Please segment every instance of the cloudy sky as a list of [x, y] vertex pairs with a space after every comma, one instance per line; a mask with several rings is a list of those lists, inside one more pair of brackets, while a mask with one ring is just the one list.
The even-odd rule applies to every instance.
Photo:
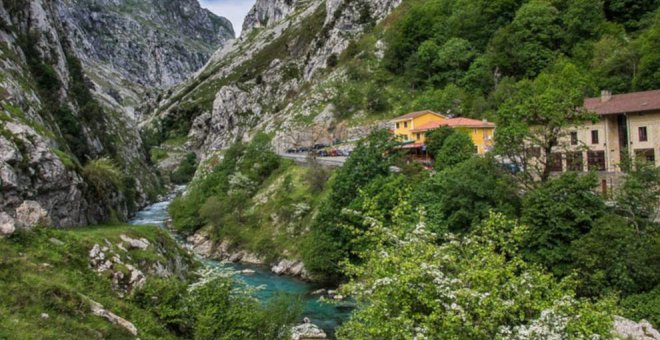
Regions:
[[200, 0], [201, 6], [208, 9], [218, 15], [228, 18], [232, 23], [236, 32], [236, 36], [240, 35], [241, 30], [244, 18], [255, 2], [255, 0]]

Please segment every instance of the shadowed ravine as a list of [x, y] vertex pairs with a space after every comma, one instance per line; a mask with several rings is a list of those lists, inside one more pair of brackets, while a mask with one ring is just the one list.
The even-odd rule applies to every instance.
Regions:
[[[336, 328], [350, 315], [352, 308], [348, 306], [340, 306], [319, 302], [319, 296], [313, 296], [311, 293], [320, 288], [319, 286], [290, 277], [277, 275], [271, 272], [267, 267], [232, 263], [227, 263], [211, 260], [202, 260], [208, 267], [220, 267], [232, 269], [237, 272], [236, 277], [251, 287], [259, 287], [255, 295], [259, 300], [266, 301], [278, 293], [286, 293], [302, 296], [304, 307], [303, 316], [310, 318], [311, 322], [322, 328], [328, 335], [333, 336]], [[156, 225], [164, 227], [169, 217], [167, 209], [171, 201], [171, 197], [165, 200], [146, 207], [135, 215], [129, 222], [133, 225]], [[243, 273], [246, 268], [255, 271], [249, 274]], [[176, 192], [182, 191], [184, 187], [178, 187]], [[180, 241], [181, 237], [175, 237]]]

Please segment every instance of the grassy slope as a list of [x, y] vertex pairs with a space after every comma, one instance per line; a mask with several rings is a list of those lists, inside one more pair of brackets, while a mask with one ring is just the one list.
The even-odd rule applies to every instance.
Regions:
[[[252, 199], [248, 202], [249, 206], [248, 210], [256, 222], [249, 228], [228, 232], [231, 238], [243, 248], [264, 255], [267, 259], [274, 260], [285, 253], [290, 257], [299, 258], [304, 236], [323, 198], [327, 192], [313, 193], [305, 176], [310, 169], [309, 167], [297, 165], [292, 162], [286, 162], [262, 184]], [[287, 187], [284, 183], [289, 177], [291, 186]], [[307, 210], [298, 208], [305, 205], [309, 208]], [[296, 211], [304, 213], [297, 215]]]
[[[166, 256], [185, 254], [166, 232], [156, 227], [112, 226], [70, 230], [40, 229], [33, 232], [21, 232], [9, 239], [0, 241], [0, 338], [22, 339], [27, 338], [76, 338], [80, 339], [101, 338], [132, 338], [123, 328], [114, 325], [102, 318], [91, 314], [87, 298], [102, 304], [106, 309], [134, 323], [143, 339], [172, 337], [149, 311], [142, 309], [131, 303], [130, 299], [121, 299], [112, 291], [110, 278], [97, 273], [89, 268], [89, 250], [97, 243], [104, 246], [106, 239], [114, 244], [119, 243], [119, 235], [124, 234], [136, 238], [144, 237], [157, 247], [151, 246], [145, 250], [128, 250], [133, 263], [150, 264], [157, 261], [166, 262]], [[64, 245], [57, 245], [51, 242], [51, 237], [61, 241]], [[156, 247], [165, 250], [165, 256], [155, 251]], [[41, 313], [48, 313], [49, 319], [41, 318]]]

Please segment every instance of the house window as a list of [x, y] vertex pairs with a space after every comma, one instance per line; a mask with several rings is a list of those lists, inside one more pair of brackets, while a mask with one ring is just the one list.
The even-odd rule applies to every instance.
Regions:
[[570, 133], [570, 141], [571, 145], [577, 145], [578, 143], [578, 133], [574, 131]]
[[638, 149], [636, 150], [635, 151], [635, 155], [637, 160], [641, 160], [653, 163], [655, 162], [655, 150], [653, 149]]
[[639, 136], [639, 140], [640, 142], [644, 142], [648, 141], [647, 128], [648, 127], [639, 127], [638, 130]]
[[567, 170], [572, 171], [583, 171], [583, 153], [581, 152], [569, 152], [566, 154]]
[[539, 158], [541, 155], [541, 149], [538, 147], [531, 147], [526, 150], [527, 157], [530, 158]]
[[419, 140], [420, 140], [420, 133], [416, 133], [416, 139]]
[[592, 144], [599, 144], [599, 137], [598, 130], [592, 130], [591, 132], [591, 136]]
[[587, 154], [588, 166], [590, 170], [604, 171], [605, 169], [605, 152], [603, 151], [588, 151]]
[[407, 122], [404, 122], [404, 128], [407, 128], [408, 126]]
[[400, 123], [397, 122], [396, 125], [396, 129], [399, 129], [400, 127]]
[[562, 154], [560, 153], [552, 153], [549, 158], [547, 167], [548, 166], [550, 171], [555, 172], [559, 172], [563, 171], [562, 162]]

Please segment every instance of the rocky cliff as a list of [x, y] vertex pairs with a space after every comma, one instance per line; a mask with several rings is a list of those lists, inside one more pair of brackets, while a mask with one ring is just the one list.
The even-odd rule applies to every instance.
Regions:
[[214, 51], [234, 37], [234, 29], [229, 21], [202, 8], [196, 0], [175, 1], [161, 0], [133, 1], [127, 0], [57, 0], [57, 12], [76, 55], [85, 65], [103, 100], [107, 103], [132, 115], [136, 106], [144, 100], [145, 91], [155, 88], [167, 88], [183, 81], [205, 64]]
[[363, 33], [376, 25], [400, 4], [401, 0], [330, 0], [324, 1], [258, 0], [246, 19], [245, 32], [239, 39], [216, 52], [204, 69], [176, 89], [170, 97], [161, 101], [146, 124], [146, 128], [161, 134], [174, 131], [188, 137], [188, 146], [196, 150], [201, 159], [208, 158], [214, 151], [222, 149], [237, 140], [247, 140], [257, 129], [276, 133], [275, 144], [280, 150], [290, 145], [295, 127], [301, 121], [313, 121], [318, 116], [318, 120], [328, 123], [332, 121], [335, 113], [329, 104], [332, 90], [324, 84], [345, 76], [342, 71], [334, 69], [339, 55]]
[[[131, 104], [121, 99], [123, 93], [134, 93], [135, 83], [142, 91], [174, 82], [204, 63], [211, 50], [234, 34], [226, 22], [200, 9], [196, 1], [181, 1], [174, 5], [169, 1], [136, 2], [108, 1], [0, 0], [0, 226], [3, 233], [40, 224], [60, 226], [73, 226], [98, 223], [110, 220], [125, 220], [130, 213], [156, 195], [159, 185], [157, 178], [148, 162], [137, 124], [123, 109]], [[136, 54], [146, 53], [151, 65], [160, 64], [154, 69], [144, 68], [137, 70], [142, 61]], [[110, 10], [129, 10], [133, 15], [121, 22]], [[128, 4], [139, 4], [140, 10], [127, 8]], [[185, 38], [184, 34], [195, 35], [197, 40]], [[160, 60], [153, 55], [168, 55]], [[146, 37], [144, 41], [137, 41], [138, 36]], [[95, 68], [101, 63], [107, 68]]]

